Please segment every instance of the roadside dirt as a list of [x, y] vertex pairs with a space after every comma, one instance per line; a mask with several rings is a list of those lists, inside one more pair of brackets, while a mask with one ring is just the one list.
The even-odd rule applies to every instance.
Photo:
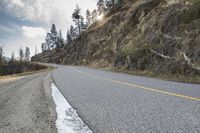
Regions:
[[13, 81], [15, 81], [22, 78], [23, 77], [0, 77], [0, 85], [3, 84]]
[[55, 124], [56, 117], [55, 106], [51, 94], [51, 75], [47, 72], [32, 75], [24, 76], [23, 77], [10, 80], [10, 79], [0, 82], [0, 133], [56, 133], [57, 131]]

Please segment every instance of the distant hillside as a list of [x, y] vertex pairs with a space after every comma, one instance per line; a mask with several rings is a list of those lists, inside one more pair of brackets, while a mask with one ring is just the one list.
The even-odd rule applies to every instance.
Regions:
[[137, 71], [147, 71], [153, 75], [176, 75], [190, 77], [194, 77], [195, 75], [199, 75], [200, 65], [200, 0], [133, 0], [131, 1], [127, 1], [123, 6], [112, 9], [103, 19], [92, 24], [80, 37], [64, 48], [47, 51], [32, 58], [32, 61], [47, 62], [54, 62], [66, 64], [85, 65], [106, 68], [104, 67], [117, 68], [118, 70]]

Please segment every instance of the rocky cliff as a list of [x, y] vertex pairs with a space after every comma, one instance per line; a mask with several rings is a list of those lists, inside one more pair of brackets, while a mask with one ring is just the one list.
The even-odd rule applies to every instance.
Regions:
[[148, 70], [157, 73], [163, 73], [183, 75], [195, 75], [199, 73], [200, 59], [200, 0], [133, 0], [127, 2], [122, 6], [113, 9], [101, 20], [94, 23], [78, 38], [64, 48], [45, 52], [45, 53], [37, 55], [32, 58], [32, 61], [51, 62], [80, 65], [90, 65], [100, 67], [111, 67], [129, 70], [131, 71], [136, 70], [144, 71]]

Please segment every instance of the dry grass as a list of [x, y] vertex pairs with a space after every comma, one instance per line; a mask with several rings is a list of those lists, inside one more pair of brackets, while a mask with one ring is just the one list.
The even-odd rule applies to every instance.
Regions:
[[141, 76], [153, 78], [164, 80], [171, 81], [182, 82], [187, 83], [191, 83], [200, 84], [200, 76], [196, 75], [197, 76], [191, 76], [177, 75], [161, 74], [156, 73], [152, 71], [147, 70], [141, 71], [138, 70], [132, 71], [126, 69], [122, 69], [110, 67], [100, 68], [101, 67], [96, 67], [94, 68], [106, 71], [116, 72], [120, 73], [124, 73], [137, 76]]
[[24, 76], [34, 74], [43, 72], [50, 71], [53, 69], [51, 68], [47, 68], [49, 69], [37, 70], [39, 71], [26, 72], [17, 74], [2, 76], [0, 76], [0, 80], [5, 79], [7, 79], [15, 77]]
[[10, 78], [13, 76], [0, 76], [0, 80]]

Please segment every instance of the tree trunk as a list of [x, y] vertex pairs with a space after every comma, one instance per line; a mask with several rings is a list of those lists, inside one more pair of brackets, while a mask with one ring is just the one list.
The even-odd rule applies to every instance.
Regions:
[[78, 26], [79, 34], [79, 36], [81, 31], [80, 30], [80, 20], [78, 18]]

